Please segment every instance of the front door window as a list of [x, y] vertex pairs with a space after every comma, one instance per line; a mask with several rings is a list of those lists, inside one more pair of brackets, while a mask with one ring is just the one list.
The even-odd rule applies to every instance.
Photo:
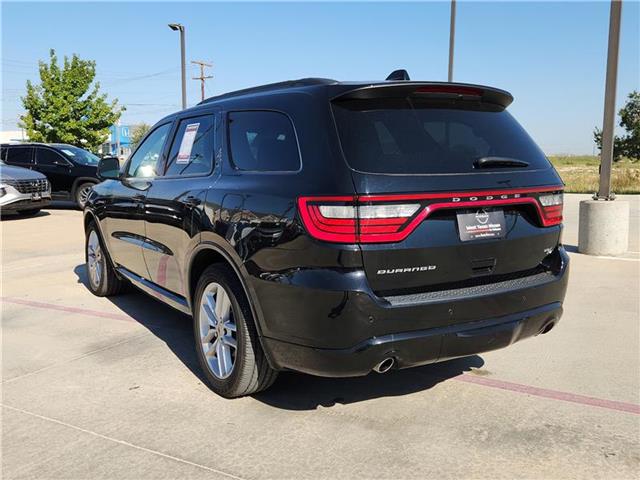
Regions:
[[127, 177], [142, 177], [140, 178], [154, 177], [158, 174], [157, 170], [161, 163], [161, 155], [169, 132], [172, 124], [165, 124], [158, 127], [149, 135], [135, 152], [130, 160], [127, 170]]

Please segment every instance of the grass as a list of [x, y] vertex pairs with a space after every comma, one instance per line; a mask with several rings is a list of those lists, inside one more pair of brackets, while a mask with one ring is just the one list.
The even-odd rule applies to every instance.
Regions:
[[[599, 180], [599, 169], [600, 161], [598, 156], [549, 156], [549, 158], [566, 184], [565, 192], [576, 193], [593, 193], [598, 190]], [[623, 159], [613, 164], [612, 179], [612, 192], [619, 194], [640, 194], [640, 162], [633, 162], [627, 159]]]

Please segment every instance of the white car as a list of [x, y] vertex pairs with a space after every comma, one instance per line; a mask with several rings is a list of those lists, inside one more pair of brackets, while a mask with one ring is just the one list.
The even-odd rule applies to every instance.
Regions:
[[10, 212], [25, 215], [33, 215], [49, 204], [51, 197], [51, 189], [50, 184], [46, 177], [42, 174], [25, 168], [9, 166], [0, 161], [0, 213], [4, 214]]

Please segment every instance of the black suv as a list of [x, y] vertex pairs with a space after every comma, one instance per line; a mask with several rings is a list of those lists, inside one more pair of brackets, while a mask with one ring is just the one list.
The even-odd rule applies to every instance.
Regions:
[[7, 164], [32, 169], [44, 174], [49, 181], [53, 195], [69, 197], [82, 209], [85, 205], [90, 189], [99, 182], [97, 175], [97, 166], [99, 162], [99, 157], [83, 149], [70, 145], [62, 144], [21, 143], [19, 144], [1, 144], [0, 149], [0, 159]]
[[568, 275], [568, 257], [561, 244], [563, 184], [550, 162], [505, 108], [513, 101], [509, 93], [494, 88], [464, 84], [400, 81], [345, 83], [322, 79], [303, 79], [244, 90], [215, 97], [156, 123], [121, 170], [114, 159], [101, 162], [98, 173], [106, 180], [93, 188], [85, 210], [86, 257], [90, 290], [100, 296], [115, 294], [126, 281], [193, 318], [196, 353], [213, 391], [227, 397], [246, 395], [269, 387], [280, 370], [293, 370], [322, 376], [347, 377], [427, 364], [504, 347], [525, 338], [548, 332], [560, 319]]

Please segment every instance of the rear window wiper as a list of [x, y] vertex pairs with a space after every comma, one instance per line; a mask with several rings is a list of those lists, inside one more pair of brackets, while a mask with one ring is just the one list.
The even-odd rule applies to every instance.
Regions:
[[529, 163], [525, 161], [507, 157], [487, 156], [478, 159], [474, 161], [474, 168], [508, 167], [528, 167]]

